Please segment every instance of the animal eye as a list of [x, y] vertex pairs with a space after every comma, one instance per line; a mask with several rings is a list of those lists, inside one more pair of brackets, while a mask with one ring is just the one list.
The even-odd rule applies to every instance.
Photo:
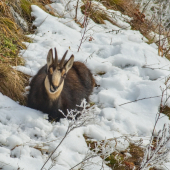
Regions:
[[66, 74], [65, 69], [63, 69], [61, 74], [63, 75], [61, 76], [65, 76]]
[[64, 73], [63, 77], [66, 77], [66, 73]]
[[53, 74], [53, 69], [51, 67], [49, 70], [50, 75], [51, 74]]

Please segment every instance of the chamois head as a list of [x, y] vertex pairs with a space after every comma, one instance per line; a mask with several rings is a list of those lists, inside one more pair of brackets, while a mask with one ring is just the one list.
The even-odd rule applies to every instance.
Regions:
[[55, 59], [53, 59], [53, 52], [51, 48], [49, 51], [47, 57], [47, 75], [45, 79], [45, 87], [48, 94], [51, 99], [56, 99], [60, 94], [63, 88], [64, 82], [64, 80], [66, 77], [67, 72], [70, 70], [73, 64], [74, 60], [74, 56], [72, 54], [71, 56], [67, 62], [65, 64], [65, 58], [67, 54], [68, 50], [67, 50], [59, 63], [58, 58], [56, 47], [55, 49]]

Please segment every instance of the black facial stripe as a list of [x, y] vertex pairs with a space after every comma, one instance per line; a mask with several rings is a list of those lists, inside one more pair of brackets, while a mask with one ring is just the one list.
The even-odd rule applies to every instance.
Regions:
[[64, 79], [65, 78], [61, 77], [60, 82], [58, 86], [59, 87], [62, 83]]
[[[55, 86], [52, 81], [52, 75], [54, 74], [50, 74], [50, 71], [49, 71], [52, 67], [53, 71], [56, 69], [62, 73], [63, 68], [59, 68], [57, 69], [53, 64], [51, 65], [50, 65], [48, 70], [47, 73], [50, 85], [51, 86], [52, 86], [55, 91], [58, 87], [59, 89], [59, 87], [62, 83], [66, 77], [66, 73], [62, 76], [61, 77], [60, 81], [58, 86]], [[50, 89], [51, 89], [51, 88], [50, 87]]]
[[52, 82], [52, 74], [48, 73], [48, 77], [50, 84], [54, 84]]

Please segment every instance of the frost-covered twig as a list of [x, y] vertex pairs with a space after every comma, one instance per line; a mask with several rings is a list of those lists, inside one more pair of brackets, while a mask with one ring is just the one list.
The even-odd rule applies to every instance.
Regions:
[[162, 94], [160, 108], [157, 114], [156, 113], [155, 123], [153, 128], [152, 135], [150, 141], [150, 142], [146, 148], [142, 162], [140, 168], [140, 170], [143, 170], [147, 168], [159, 165], [161, 165], [166, 162], [167, 156], [169, 154], [170, 150], [170, 148], [167, 148], [167, 143], [170, 142], [170, 125], [167, 127], [164, 123], [163, 129], [159, 131], [157, 136], [156, 138], [156, 142], [155, 146], [153, 146], [154, 136], [156, 126], [160, 118], [161, 113], [163, 113], [165, 108], [166, 108], [168, 100], [169, 100], [170, 96], [168, 96], [167, 91], [169, 89], [170, 85], [168, 85], [168, 83], [169, 77], [166, 81], [165, 79], [165, 89], [160, 89], [162, 90]]
[[61, 152], [61, 150], [56, 156], [52, 157], [51, 158], [51, 162], [52, 160], [51, 166], [47, 169], [49, 170], [53, 168], [56, 164], [57, 162], [57, 158], [60, 156]]
[[[121, 144], [121, 146], [123, 146], [125, 145], [125, 141], [129, 142], [127, 143], [132, 143], [132, 140], [129, 138], [133, 136], [134, 135], [122, 135], [124, 136], [116, 137], [111, 139], [107, 139], [100, 141], [93, 141], [89, 143], [88, 150], [83, 160], [68, 170], [73, 170], [74, 168], [79, 167], [79, 170], [82, 170], [89, 166], [96, 165], [101, 166], [101, 170], [104, 169], [105, 165], [110, 163], [109, 162], [105, 160], [114, 152], [115, 154], [120, 152], [119, 148]], [[115, 156], [115, 158], [120, 165], [124, 160], [122, 158], [120, 161], [120, 157]], [[101, 158], [98, 162], [94, 162], [94, 160], [92, 160], [96, 157], [100, 157]], [[139, 145], [143, 142], [141, 138], [140, 140], [136, 141], [135, 143]]]
[[78, 107], [83, 110], [78, 111], [80, 110], [68, 110], [68, 112], [66, 116], [61, 110], [61, 112], [68, 121], [69, 123], [68, 127], [70, 132], [71, 131], [75, 129], [76, 128], [78, 128], [83, 126], [87, 126], [87, 125], [96, 123], [96, 117], [95, 110], [96, 106], [95, 105], [91, 107], [90, 106], [86, 101], [87, 100], [83, 99], [80, 106]]
[[170, 141], [170, 126], [166, 127], [168, 126], [164, 125], [163, 129], [159, 131], [157, 137], [155, 146], [153, 146], [154, 136], [152, 136], [150, 142], [146, 148], [143, 160], [140, 167], [140, 170], [145, 170], [147, 168], [153, 167], [159, 165], [161, 165], [166, 162], [167, 157], [170, 151], [170, 148], [167, 148], [168, 141], [169, 143]]
[[154, 136], [155, 129], [159, 119], [160, 119], [161, 112], [162, 113], [163, 113], [168, 101], [170, 97], [170, 96], [167, 95], [167, 90], [169, 89], [170, 85], [168, 87], [167, 82], [165, 82], [166, 88], [164, 89], [160, 89], [162, 90], [162, 94], [160, 108], [156, 116], [155, 121], [154, 127], [152, 132], [152, 136]]
[[80, 170], [84, 169], [84, 168], [93, 164], [95, 163], [92, 162], [92, 158], [99, 157], [103, 158], [102, 159], [102, 166], [103, 168], [104, 164], [109, 163], [106, 160], [110, 155], [112, 153], [115, 151], [115, 147], [112, 145], [114, 145], [113, 140], [115, 139], [109, 140], [104, 139], [106, 140], [102, 141], [98, 141], [93, 145], [95, 145], [93, 149], [92, 149], [90, 145], [89, 146], [88, 145], [89, 149], [83, 160], [77, 164], [73, 167], [68, 170], [72, 170], [76, 167], [80, 165]]
[[[90, 105], [86, 102], [85, 98], [81, 103], [80, 107], [80, 111], [76, 110], [71, 110], [66, 114], [64, 114], [61, 110], [61, 112], [68, 121], [68, 127], [66, 132], [64, 136], [60, 142], [57, 146], [51, 153], [48, 158], [43, 165], [41, 169], [42, 170], [53, 155], [57, 150], [59, 147], [63, 142], [70, 132], [77, 128], [89, 125], [90, 124], [94, 124], [96, 121], [95, 106], [90, 107]], [[54, 166], [54, 162], [52, 163], [53, 165], [51, 166]]]

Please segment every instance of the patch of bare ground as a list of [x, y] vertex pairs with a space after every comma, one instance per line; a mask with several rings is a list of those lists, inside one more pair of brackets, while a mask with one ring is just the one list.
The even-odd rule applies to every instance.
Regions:
[[[112, 168], [110, 169], [117, 170], [131, 170], [135, 167], [137, 169], [141, 168], [140, 167], [140, 165], [144, 155], [144, 151], [142, 147], [139, 146], [132, 143], [131, 143], [128, 148], [124, 151], [119, 152], [117, 151], [112, 153], [106, 160], [108, 163], [107, 165]], [[85, 135], [84, 136], [84, 137], [88, 146], [89, 146], [92, 151], [96, 146], [97, 141], [93, 141]], [[155, 170], [157, 169], [153, 169], [151, 170]]]

